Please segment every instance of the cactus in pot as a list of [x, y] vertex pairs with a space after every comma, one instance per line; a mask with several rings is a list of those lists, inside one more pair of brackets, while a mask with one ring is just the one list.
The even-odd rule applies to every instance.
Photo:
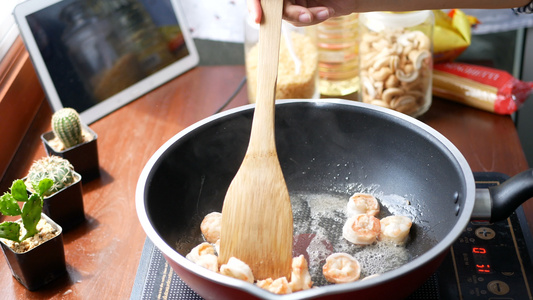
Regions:
[[62, 158], [57, 156], [48, 156], [34, 162], [31, 167], [26, 178], [26, 184], [30, 190], [36, 183], [45, 178], [53, 179], [53, 184], [51, 188], [47, 190], [44, 196], [49, 196], [74, 183], [76, 180], [73, 167], [68, 160]]
[[[21, 216], [17, 221], [5, 221], [0, 224], [0, 246], [14, 278], [30, 291], [36, 290], [66, 273], [66, 265], [62, 234], [62, 228], [44, 212], [43, 206], [45, 193], [54, 184], [50, 178], [44, 178], [31, 188], [35, 191], [28, 196], [26, 183], [21, 179], [15, 180], [10, 188], [10, 192], [6, 192], [0, 199], [0, 213], [7, 216]], [[21, 209], [18, 202], [23, 202]]]
[[63, 143], [66, 149], [70, 148], [79, 144], [83, 142], [82, 125], [79, 116], [75, 109], [69, 108], [64, 108], [57, 111], [53, 114], [51, 123], [52, 127], [52, 130], [57, 138]]
[[62, 227], [66, 231], [76, 226], [85, 220], [83, 200], [83, 194], [81, 186], [82, 176], [74, 170], [73, 166], [68, 160], [58, 156], [52, 155], [35, 161], [30, 168], [26, 177], [25, 182], [28, 190], [32, 191], [32, 187], [38, 182], [44, 178], [49, 178], [54, 182], [50, 189], [44, 194], [43, 209], [43, 213], [49, 217]]
[[41, 139], [45, 148], [47, 155], [54, 155], [66, 159], [74, 166], [76, 171], [87, 181], [100, 176], [97, 142], [98, 135], [82, 121], [76, 110], [69, 108], [63, 108], [52, 114], [51, 123], [52, 130], [42, 134]]
[[[21, 222], [18, 222], [6, 221], [0, 224], [0, 238], [11, 240], [15, 242], [21, 242], [28, 238], [33, 236], [38, 233], [37, 225], [41, 218], [43, 196], [50, 188], [53, 184], [52, 180], [47, 177], [34, 184], [32, 188], [35, 192], [28, 197], [25, 184], [23, 180], [18, 180], [14, 181], [10, 189], [10, 193], [5, 193], [0, 199], [0, 213], [7, 216], [21, 216]], [[21, 235], [21, 223], [25, 229], [25, 234]], [[17, 202], [24, 202], [21, 210]]]

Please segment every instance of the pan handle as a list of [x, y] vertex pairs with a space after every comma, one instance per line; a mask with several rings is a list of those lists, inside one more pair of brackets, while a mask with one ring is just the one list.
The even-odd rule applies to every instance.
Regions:
[[493, 222], [504, 220], [510, 216], [522, 203], [533, 197], [533, 169], [529, 169], [514, 176], [499, 185], [495, 186], [489, 187], [489, 191], [492, 201], [492, 205], [490, 221]]

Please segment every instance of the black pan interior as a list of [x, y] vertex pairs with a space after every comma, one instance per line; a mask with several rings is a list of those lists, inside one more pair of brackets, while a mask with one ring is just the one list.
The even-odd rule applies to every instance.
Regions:
[[[410, 121], [364, 107], [330, 103], [298, 102], [278, 104], [276, 108], [276, 140], [280, 161], [290, 193], [299, 192], [345, 194], [348, 198], [354, 191], [354, 182], [364, 186], [378, 185], [378, 193], [399, 195], [409, 200], [418, 210], [418, 216], [411, 234], [411, 242], [407, 246], [412, 257], [416, 257], [432, 247], [450, 233], [457, 220], [457, 209], [465, 200], [462, 194], [465, 188], [462, 170], [449, 150], [437, 139]], [[249, 109], [218, 118], [193, 130], [175, 142], [161, 155], [148, 176], [145, 192], [145, 203], [149, 219], [158, 234], [171, 246], [183, 255], [202, 241], [199, 225], [203, 217], [211, 211], [221, 211], [225, 193], [243, 158], [249, 137], [253, 110]]]

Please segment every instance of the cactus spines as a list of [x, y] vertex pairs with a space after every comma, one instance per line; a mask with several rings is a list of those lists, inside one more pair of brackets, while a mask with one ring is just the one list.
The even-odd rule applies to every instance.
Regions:
[[28, 187], [32, 187], [42, 179], [47, 178], [53, 180], [53, 185], [43, 196], [49, 196], [72, 184], [76, 181], [74, 174], [74, 169], [68, 160], [62, 158], [57, 156], [49, 156], [36, 161], [31, 166], [26, 179]]
[[80, 118], [78, 114], [75, 109], [69, 108], [62, 108], [53, 114], [51, 123], [52, 129], [55, 135], [64, 145], [66, 150], [67, 149], [76, 145], [82, 143], [83, 139], [82, 132], [82, 128]]

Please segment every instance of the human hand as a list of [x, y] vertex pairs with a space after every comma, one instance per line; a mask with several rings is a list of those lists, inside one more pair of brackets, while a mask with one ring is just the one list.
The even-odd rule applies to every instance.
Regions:
[[[460, 8], [475, 8], [484, 9], [509, 8], [518, 7], [522, 10], [527, 10], [531, 8], [531, 0], [509, 0], [505, 1], [497, 0], [455, 0], [439, 1], [413, 0], [401, 2], [400, 1], [382, 0], [365, 1], [359, 0], [267, 0], [270, 1], [284, 1], [283, 8], [283, 19], [296, 26], [304, 26], [317, 24], [332, 17], [344, 16], [356, 12], [383, 11], [402, 11], [423, 10]], [[260, 23], [262, 14], [260, 1], [267, 1], [265, 0], [247, 0], [248, 11], [256, 23]]]
[[[283, 11], [283, 19], [296, 26], [303, 26], [314, 25], [335, 16], [347, 15], [355, 11], [356, 1], [334, 0], [284, 0]], [[248, 10], [253, 19], [256, 23], [260, 23], [262, 15], [260, 0], [247, 0], [247, 4]], [[280, 0], [268, 0], [271, 1], [282, 1]]]

